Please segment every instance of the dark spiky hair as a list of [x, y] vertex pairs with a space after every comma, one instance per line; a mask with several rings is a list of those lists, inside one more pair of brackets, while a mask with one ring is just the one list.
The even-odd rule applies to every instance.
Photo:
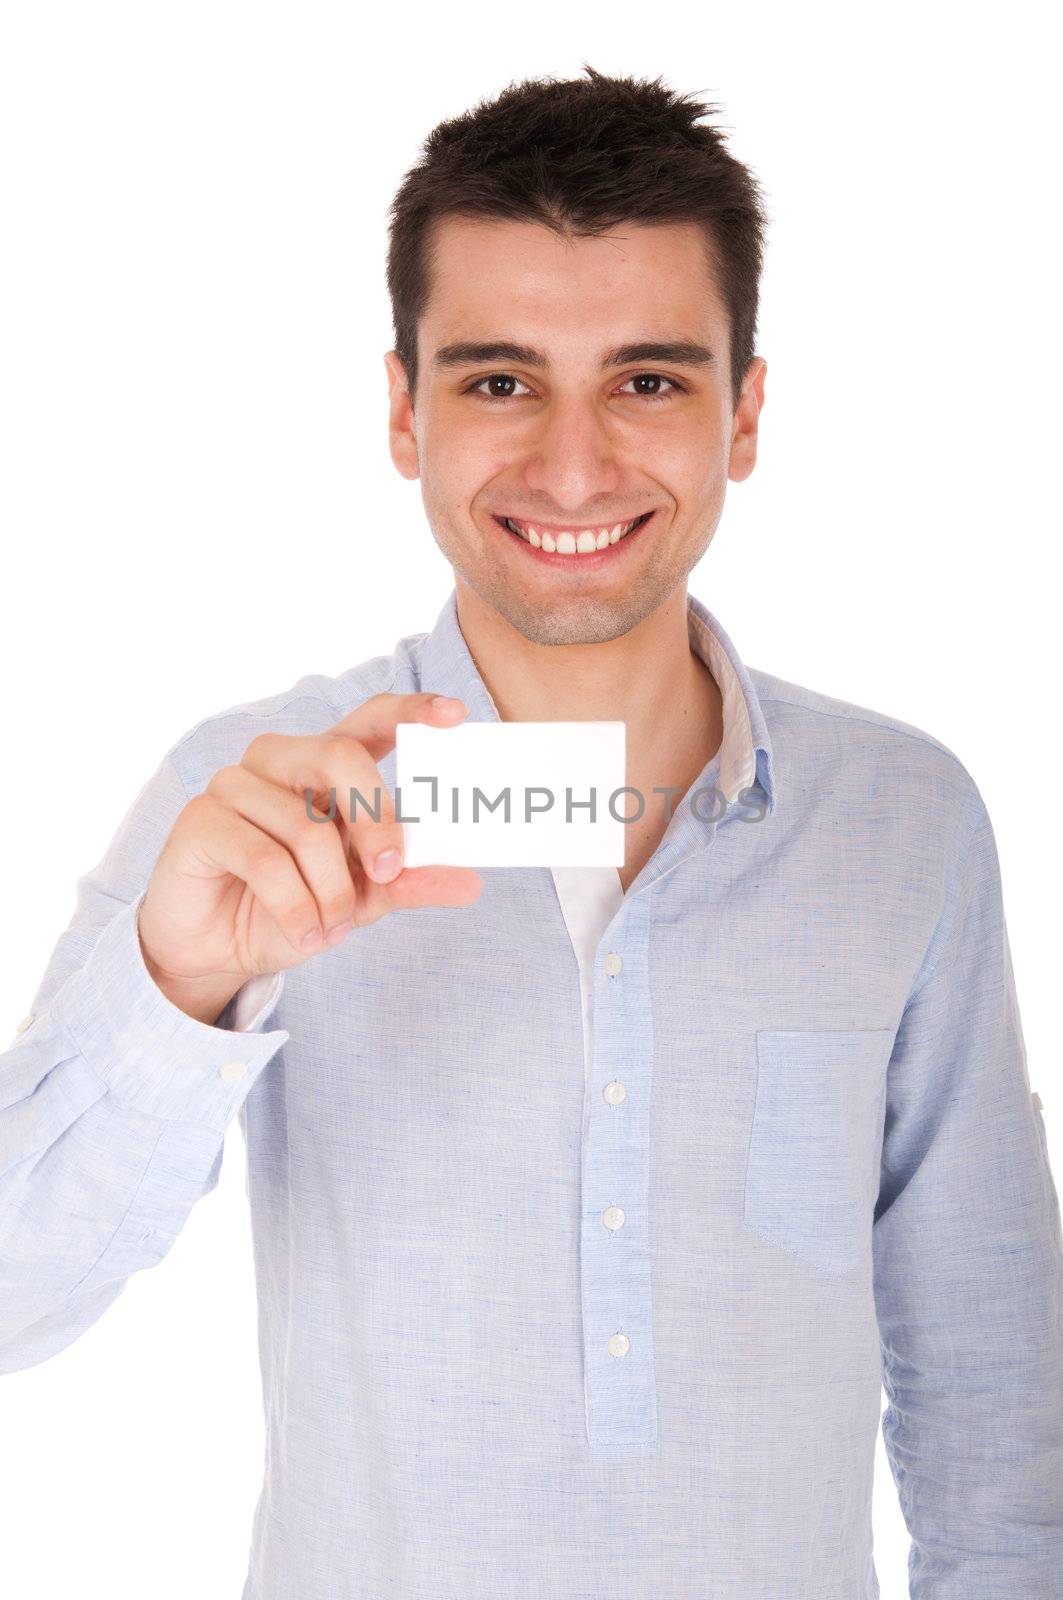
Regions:
[[650, 80], [605, 76], [584, 63], [585, 78], [528, 80], [507, 86], [496, 98], [436, 126], [423, 143], [421, 160], [406, 173], [390, 209], [387, 283], [392, 305], [395, 349], [405, 368], [411, 400], [417, 383], [417, 325], [429, 299], [433, 225], [447, 215], [537, 222], [565, 235], [594, 236], [622, 223], [693, 223], [703, 228], [708, 265], [729, 316], [732, 399], [737, 406], [743, 377], [753, 356], [767, 214], [760, 185], [747, 167], [730, 154], [718, 129], [698, 120], [719, 110]]

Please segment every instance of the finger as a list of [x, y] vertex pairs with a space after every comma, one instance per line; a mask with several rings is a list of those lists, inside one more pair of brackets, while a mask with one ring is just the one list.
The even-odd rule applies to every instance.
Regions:
[[389, 881], [401, 871], [403, 852], [403, 824], [397, 821], [393, 800], [376, 763], [357, 738], [329, 730], [321, 735], [293, 736], [268, 733], [257, 736], [244, 753], [240, 764], [261, 778], [301, 796], [309, 817], [312, 811], [321, 821], [340, 816], [346, 823], [359, 860], [368, 877], [378, 882]]
[[378, 919], [389, 912], [438, 906], [462, 907], [473, 903], [482, 891], [483, 881], [476, 869], [433, 865], [422, 867], [405, 868], [397, 878], [386, 884], [375, 883], [365, 877], [359, 888], [356, 925], [361, 926]]
[[175, 839], [189, 831], [191, 847], [204, 864], [228, 873], [245, 883], [301, 958], [322, 940], [317, 904], [288, 849], [212, 795], [204, 792], [188, 803], [174, 830]]
[[471, 904], [479, 895], [483, 886], [483, 879], [475, 869], [434, 865], [421, 868], [404, 868], [398, 876], [386, 883], [373, 882], [365, 873], [345, 822], [338, 816], [335, 825], [343, 838], [356, 895], [355, 927], [362, 927], [395, 910], [447, 905], [456, 907]]
[[442, 727], [455, 725], [467, 715], [467, 706], [460, 699], [439, 696], [430, 691], [401, 695], [385, 692], [370, 697], [344, 716], [328, 730], [357, 738], [377, 763], [395, 747], [396, 727], [401, 722], [424, 722]]
[[336, 823], [313, 821], [297, 795], [275, 783], [269, 782], [239, 764], [216, 770], [206, 790], [289, 850], [316, 903], [325, 940], [336, 933], [335, 943], [353, 923], [356, 904], [355, 887], [344, 842]]

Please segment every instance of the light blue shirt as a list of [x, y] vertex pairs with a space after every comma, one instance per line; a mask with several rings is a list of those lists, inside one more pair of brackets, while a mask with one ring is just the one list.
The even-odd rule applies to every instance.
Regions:
[[[915, 727], [744, 666], [717, 620], [690, 595], [691, 642], [726, 655], [725, 742], [692, 789], [745, 769], [751, 783], [725, 812], [683, 798], [640, 875], [577, 932], [550, 869], [487, 869], [475, 904], [394, 913], [288, 972], [250, 984], [211, 1027], [166, 1001], [143, 967], [134, 918], [153, 865], [180, 809], [260, 731], [321, 732], [373, 693], [428, 690], [462, 697], [474, 721], [498, 716], [459, 629], [453, 591], [433, 628], [334, 678], [309, 674], [285, 692], [205, 718], [171, 748], [132, 804], [102, 862], [78, 881], [76, 913], [49, 961], [26, 1026], [0, 1060], [0, 1370], [19, 1371], [64, 1350], [113, 1303], [131, 1273], [161, 1262], [197, 1200], [217, 1183], [226, 1129], [238, 1118], [246, 1138], [268, 1450], [244, 1600], [875, 1600], [870, 1491], [884, 1382], [884, 1441], [909, 1531], [912, 1600], [1063, 1600], [1063, 1238], [1042, 1113], [1027, 1074], [992, 829], [977, 785], [951, 750]], [[380, 768], [393, 791], [394, 751]]]

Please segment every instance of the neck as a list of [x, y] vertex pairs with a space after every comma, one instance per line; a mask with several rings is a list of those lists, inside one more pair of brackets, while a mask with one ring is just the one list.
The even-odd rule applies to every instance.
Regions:
[[546, 646], [530, 641], [465, 583], [455, 582], [458, 623], [477, 668], [503, 721], [573, 721], [622, 720], [627, 726], [627, 782], [644, 790], [649, 801], [654, 784], [691, 784], [719, 748], [723, 734], [720, 691], [708, 668], [690, 646], [686, 586], [677, 589], [662, 606], [620, 637], [605, 642]]

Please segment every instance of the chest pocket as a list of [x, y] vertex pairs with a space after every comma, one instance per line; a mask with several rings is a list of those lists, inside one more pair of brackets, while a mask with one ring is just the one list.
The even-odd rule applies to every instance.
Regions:
[[745, 1181], [744, 1220], [749, 1228], [813, 1268], [836, 1276], [852, 1270], [870, 1246], [874, 1207], [878, 1192], [888, 1064], [894, 1036], [891, 1029], [792, 1031], [761, 1030], [757, 1034], [757, 1085]]

